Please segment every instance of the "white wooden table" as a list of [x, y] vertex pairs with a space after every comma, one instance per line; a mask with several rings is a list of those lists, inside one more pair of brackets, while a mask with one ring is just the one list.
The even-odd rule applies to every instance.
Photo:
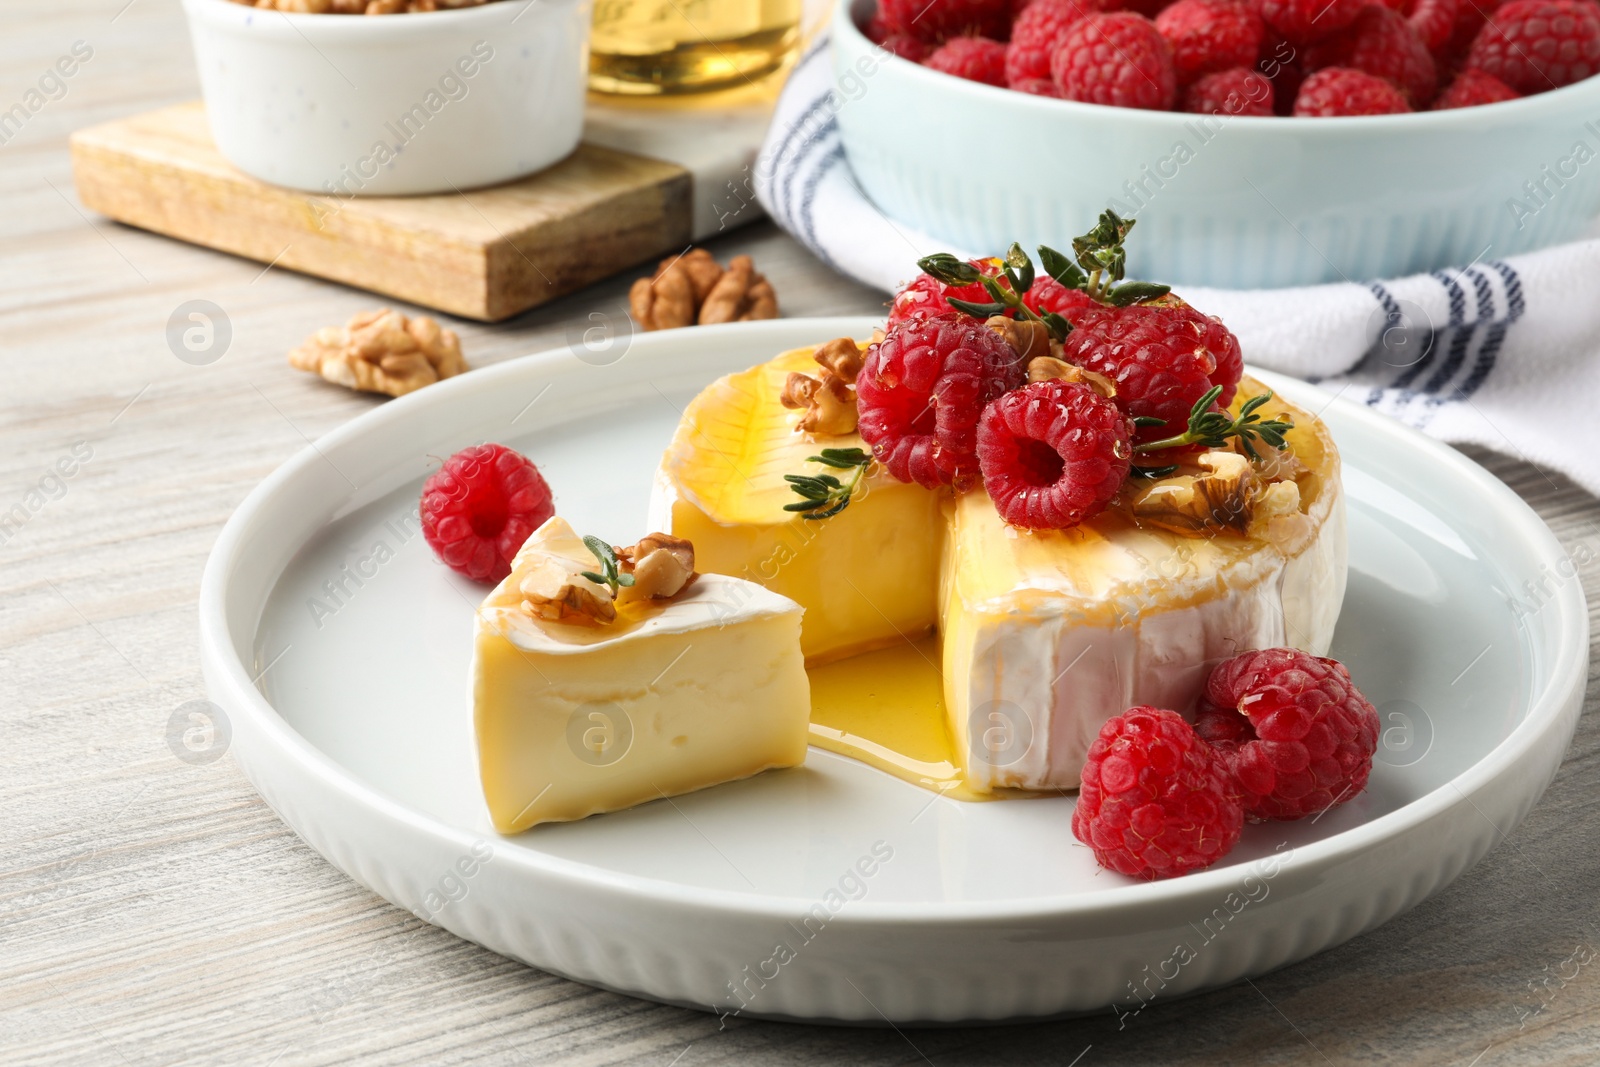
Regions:
[[[1270, 1063], [1591, 1064], [1600, 1059], [1600, 965], [1576, 966], [1600, 948], [1600, 727], [1587, 715], [1560, 775], [1529, 821], [1436, 900], [1343, 947], [1250, 984], [1158, 1007], [1119, 1027], [1112, 1016], [1010, 1028], [915, 1031], [830, 1029], [737, 1020], [722, 1030], [714, 1017], [597, 991], [512, 963], [420, 922], [344, 878], [275, 818], [228, 757], [200, 766], [175, 759], [165, 737], [172, 710], [204, 695], [197, 663], [195, 603], [203, 562], [222, 523], [253, 485], [297, 449], [375, 403], [288, 369], [283, 353], [313, 330], [381, 302], [364, 294], [118, 227], [86, 214], [73, 196], [65, 137], [75, 127], [195, 96], [196, 83], [176, 0], [6, 0], [0, 11], [0, 110], [20, 99], [80, 39], [94, 56], [0, 148], [0, 506], [26, 515], [0, 537], [0, 1064], [661, 1064], [1154, 1064]], [[832, 276], [769, 225], [735, 232], [714, 248], [722, 256], [748, 251], [775, 283], [788, 316], [876, 311], [883, 298]], [[567, 325], [623, 298], [626, 276], [500, 326], [454, 323], [478, 366], [565, 342]], [[1600, 559], [1600, 503], [1562, 478], [1501, 455], [1473, 453], [1532, 503], [1568, 545]], [[206, 367], [179, 362], [164, 339], [172, 309], [193, 298], [221, 305], [234, 331], [226, 357]], [[1600, 563], [1581, 573], [1592, 600], [1600, 600]], [[47, 473], [77, 449], [70, 479]]]

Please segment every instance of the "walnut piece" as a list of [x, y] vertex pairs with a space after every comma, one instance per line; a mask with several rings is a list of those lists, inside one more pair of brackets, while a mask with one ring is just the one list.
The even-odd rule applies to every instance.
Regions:
[[1020, 362], [1024, 365], [1037, 358], [1049, 358], [1051, 351], [1051, 338], [1048, 328], [1039, 321], [1014, 319], [1001, 315], [995, 315], [986, 320], [986, 326], [1001, 336], [1017, 354]]
[[357, 314], [343, 327], [325, 327], [287, 355], [291, 366], [316, 374], [333, 383], [360, 390], [399, 396], [468, 370], [457, 335], [426, 315], [410, 319], [388, 308]]
[[1229, 529], [1245, 534], [1250, 528], [1260, 483], [1248, 459], [1233, 451], [1209, 451], [1198, 457], [1198, 465], [1208, 473], [1177, 475], [1156, 481], [1133, 498], [1132, 513], [1141, 522], [1183, 534], [1193, 535]]
[[1271, 482], [1257, 497], [1248, 530], [1250, 536], [1281, 546], [1303, 543], [1311, 532], [1311, 519], [1300, 511], [1301, 497], [1298, 484], [1291, 480]]
[[694, 325], [777, 318], [779, 313], [775, 293], [769, 281], [756, 271], [749, 256], [735, 256], [724, 270], [706, 249], [696, 248], [684, 255], [661, 261], [653, 277], [636, 279], [629, 291], [630, 313], [641, 328], [648, 331]]
[[787, 408], [806, 410], [796, 424], [796, 430], [817, 435], [843, 435], [855, 432], [858, 422], [858, 413], [855, 394], [843, 381], [824, 370], [818, 379], [796, 372], [790, 372], [779, 401]]
[[797, 372], [789, 373], [779, 399], [784, 408], [805, 410], [796, 424], [796, 430], [816, 435], [834, 436], [854, 433], [858, 423], [857, 401], [853, 385], [863, 366], [863, 352], [852, 338], [842, 337], [831, 340], [816, 348], [812, 356], [821, 369], [816, 377]]
[[518, 588], [523, 595], [522, 610], [536, 618], [548, 621], [597, 625], [608, 623], [615, 619], [616, 613], [611, 589], [582, 576], [580, 565], [570, 560], [548, 557], [535, 564], [520, 580]]
[[617, 549], [616, 554], [625, 571], [634, 577], [633, 585], [620, 588], [619, 601], [630, 602], [647, 599], [663, 599], [675, 596], [695, 578], [695, 554], [693, 545], [689, 540], [658, 532], [649, 534], [634, 545]]
[[1030, 383], [1051, 380], [1061, 380], [1085, 384], [1101, 396], [1110, 399], [1117, 393], [1115, 382], [1107, 376], [1077, 366], [1054, 356], [1045, 355], [1033, 358], [1027, 365], [1027, 375]]
[[828, 372], [848, 385], [854, 385], [864, 365], [864, 352], [851, 337], [840, 337], [829, 341], [817, 347], [812, 358]]

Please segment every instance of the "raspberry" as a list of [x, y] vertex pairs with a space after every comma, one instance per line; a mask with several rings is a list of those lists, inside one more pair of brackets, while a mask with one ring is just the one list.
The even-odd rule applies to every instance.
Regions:
[[1176, 79], [1170, 46], [1151, 21], [1131, 12], [1088, 15], [1067, 29], [1051, 58], [1051, 74], [1064, 99], [1116, 106], [1156, 110], [1171, 110], [1176, 96]]
[[1007, 87], [1015, 91], [1051, 98], [1060, 98], [1060, 93], [1052, 79], [1047, 78], [1026, 78], [1009, 82]]
[[1260, 51], [1266, 29], [1259, 15], [1242, 0], [1178, 0], [1155, 16], [1155, 26], [1171, 45], [1177, 77], [1180, 84], [1187, 85], [1206, 75], [1231, 68], [1253, 66]]
[[924, 66], [944, 73], [990, 85], [1003, 87], [1006, 83], [1005, 68], [1006, 46], [997, 41], [976, 37], [955, 37], [945, 42], [924, 61]]
[[1088, 14], [1109, 10], [1117, 6], [1114, 0], [1033, 0], [1018, 15], [1011, 28], [1006, 60], [1006, 80], [1015, 88], [1017, 83], [1025, 80], [1050, 78], [1050, 59], [1068, 29]]
[[899, 58], [912, 62], [920, 63], [927, 58], [932, 50], [928, 44], [908, 34], [900, 33], [892, 33], [884, 36], [878, 43], [885, 49]]
[[1023, 297], [1023, 304], [1036, 313], [1055, 312], [1074, 324], [1086, 310], [1098, 306], [1083, 290], [1070, 289], [1047, 274], [1036, 278]]
[[993, 331], [969, 318], [913, 316], [892, 326], [884, 339], [870, 347], [856, 383], [861, 436], [894, 478], [932, 488], [945, 483], [964, 490], [979, 476], [975, 434], [985, 404], [1022, 382], [1025, 375], [1014, 350]]
[[1076, 838], [1090, 847], [1101, 866], [1128, 876], [1149, 879], [1169, 877], [1211, 865], [1231, 850], [1240, 837], [1244, 816], [1224, 759], [1176, 712], [1141, 705], [1108, 720], [1089, 749], [1071, 827]]
[[1308, 44], [1347, 27], [1354, 22], [1366, 5], [1366, 0], [1261, 0], [1260, 13], [1265, 23], [1291, 42], [1298, 44]]
[[1013, 0], [879, 0], [876, 20], [886, 34], [903, 33], [929, 43], [940, 43], [949, 38], [967, 35], [977, 35], [999, 40], [1006, 38], [1013, 12]]
[[1374, 708], [1355, 687], [1346, 668], [1335, 660], [1317, 657], [1295, 649], [1279, 648], [1245, 653], [1214, 668], [1197, 711], [1198, 735], [1214, 744], [1236, 774], [1246, 814], [1257, 819], [1293, 819], [1316, 814], [1357, 795], [1367, 785], [1380, 725]]
[[869, 22], [864, 32], [867, 38], [899, 58], [920, 64], [929, 55], [932, 50], [928, 43], [904, 32], [891, 32], [884, 24], [880, 16], [875, 14]]
[[1262, 74], [1245, 67], [1236, 67], [1204, 76], [1189, 87], [1184, 96], [1182, 110], [1193, 113], [1235, 116], [1239, 115], [1270, 116], [1274, 115], [1274, 91], [1272, 82]]
[[520, 454], [496, 443], [470, 447], [454, 454], [424, 484], [419, 512], [425, 539], [442, 561], [462, 575], [483, 582], [497, 583], [510, 573], [512, 559], [530, 534], [555, 514], [551, 490], [533, 463]]
[[[993, 300], [982, 285], [976, 282], [963, 286], [948, 286], [923, 272], [902, 288], [893, 301], [888, 319], [888, 325], [892, 325], [918, 314], [928, 317], [955, 314], [955, 310], [946, 301], [947, 296], [975, 303], [987, 303]], [[972, 266], [991, 276], [999, 275], [1003, 268], [1002, 262], [996, 258], [969, 261]], [[1009, 288], [1009, 283], [1002, 280], [1002, 284]]]
[[1013, 526], [1035, 529], [1062, 529], [1075, 526], [1104, 509], [1127, 478], [1132, 452], [1132, 422], [1114, 404], [1083, 384], [1048, 379], [1008, 392], [987, 406], [978, 427], [977, 450], [984, 483], [1001, 518]]
[[1434, 102], [1433, 109], [1440, 110], [1485, 105], [1519, 98], [1520, 94], [1492, 75], [1476, 70], [1469, 69], [1462, 72]]
[[1464, 58], [1477, 35], [1491, 15], [1503, 5], [1504, 0], [1463, 0], [1458, 9], [1453, 30], [1445, 51], [1447, 57]]
[[1309, 75], [1302, 84], [1294, 104], [1293, 115], [1304, 117], [1336, 117], [1403, 113], [1411, 110], [1402, 92], [1390, 82], [1358, 70], [1338, 67], [1329, 67]]
[[1492, 74], [1520, 94], [1532, 94], [1572, 84], [1600, 72], [1600, 7], [1590, 0], [1512, 0], [1499, 8], [1475, 37], [1464, 65]]
[[1417, 37], [1436, 59], [1444, 57], [1447, 53], [1462, 6], [1462, 0], [1407, 0], [1403, 10], [1407, 22]]
[[1417, 34], [1400, 14], [1386, 7], [1370, 5], [1349, 28], [1307, 48], [1307, 64], [1312, 70], [1334, 67], [1352, 68], [1388, 80], [1400, 88], [1413, 108], [1423, 106], [1431, 100], [1437, 88], [1437, 75], [1433, 58]]
[[1142, 441], [1156, 440], [1184, 432], [1193, 405], [1213, 386], [1223, 387], [1217, 403], [1224, 407], [1231, 403], [1242, 372], [1242, 357], [1237, 339], [1221, 322], [1185, 305], [1137, 305], [1126, 308], [1095, 308], [1084, 313], [1063, 344], [1062, 359], [1111, 378], [1116, 383], [1116, 403], [1131, 416], [1163, 419], [1164, 426], [1141, 428], [1135, 439]]

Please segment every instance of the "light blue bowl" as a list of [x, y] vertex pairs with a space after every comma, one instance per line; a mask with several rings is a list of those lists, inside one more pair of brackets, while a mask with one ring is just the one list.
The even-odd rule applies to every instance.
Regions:
[[1442, 112], [1340, 119], [1221, 117], [1115, 108], [1036, 97], [948, 76], [881, 53], [856, 27], [872, 9], [870, 0], [840, 0], [833, 25], [832, 50], [836, 84], [844, 101], [837, 118], [848, 161], [868, 196], [892, 217], [965, 251], [999, 253], [1014, 240], [1066, 248], [1107, 206], [1140, 220], [1129, 254], [1129, 275], [1173, 283], [1234, 288], [1260, 288], [1391, 277], [1514, 254], [1577, 238], [1600, 210], [1600, 78], [1518, 101]]

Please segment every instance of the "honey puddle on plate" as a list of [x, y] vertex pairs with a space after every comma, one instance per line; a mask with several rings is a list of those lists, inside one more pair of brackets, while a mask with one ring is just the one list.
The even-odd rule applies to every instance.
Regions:
[[993, 793], [976, 790], [968, 782], [956, 758], [946, 722], [938, 637], [931, 636], [808, 669], [812, 703], [810, 734], [812, 745], [855, 759], [921, 787], [954, 799], [976, 801], [1045, 795], [1021, 790], [1005, 790]]

